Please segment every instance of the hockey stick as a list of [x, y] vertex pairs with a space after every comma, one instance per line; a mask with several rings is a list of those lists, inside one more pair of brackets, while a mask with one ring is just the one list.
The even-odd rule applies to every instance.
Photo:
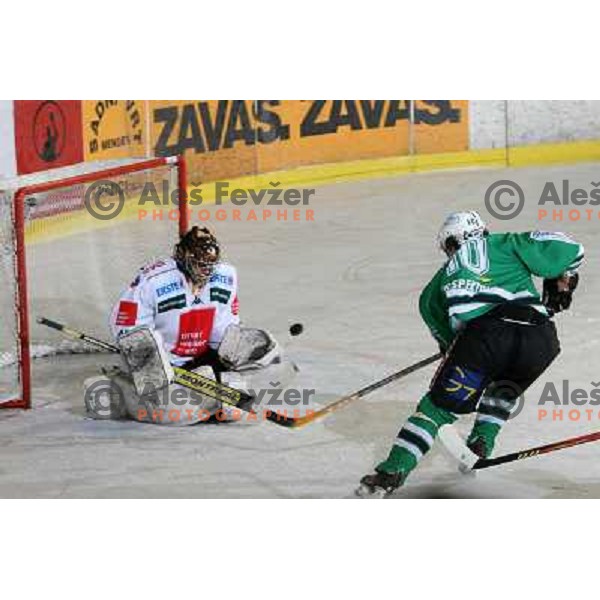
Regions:
[[460, 463], [459, 469], [463, 472], [467, 472], [471, 470], [479, 470], [549, 453], [567, 448], [600, 440], [600, 431], [571, 438], [552, 443], [507, 454], [494, 458], [480, 458], [470, 450], [466, 446], [452, 425], [443, 427], [440, 431], [440, 439], [446, 448]]
[[480, 458], [467, 447], [464, 440], [459, 434], [452, 424], [448, 424], [441, 427], [438, 433], [438, 438], [447, 454], [459, 463], [458, 469], [461, 473], [465, 474], [472, 471], [474, 465]]
[[94, 337], [89, 336], [80, 331], [68, 327], [53, 320], [43, 317], [39, 317], [36, 322], [58, 331], [70, 338], [80, 340], [109, 352], [120, 354], [120, 351], [118, 347], [114, 345]]
[[[245, 392], [217, 382], [211, 379], [180, 367], [172, 366], [175, 374], [174, 383], [182, 386], [249, 413], [257, 414], [256, 398]], [[80, 340], [113, 353], [120, 354], [120, 349], [114, 345], [44, 317], [39, 317], [36, 322], [56, 330], [68, 337]], [[294, 427], [298, 417], [291, 417], [284, 413], [263, 409], [261, 414], [265, 419], [285, 427]]]
[[[437, 353], [367, 386], [353, 393], [342, 397], [321, 409], [316, 411], [309, 411], [302, 417], [291, 417], [286, 414], [268, 411], [263, 412], [264, 418], [279, 425], [290, 428], [299, 428], [311, 423], [380, 388], [404, 377], [440, 359], [442, 353]], [[176, 375], [175, 382], [183, 386], [199, 392], [248, 412], [255, 413], [253, 407], [256, 399], [251, 395], [239, 390], [218, 383], [210, 379], [178, 367], [174, 367]], [[118, 347], [46, 318], [40, 317], [37, 322], [59, 331], [65, 335], [105, 349], [114, 353], [119, 353]], [[216, 395], [210, 394], [217, 390]]]
[[372, 392], [382, 387], [400, 379], [440, 359], [442, 354], [438, 353], [417, 362], [376, 382], [364, 387], [353, 393], [342, 397], [325, 407], [321, 409], [296, 420], [295, 427], [300, 427], [317, 420], [345, 406], [353, 401], [363, 397]]

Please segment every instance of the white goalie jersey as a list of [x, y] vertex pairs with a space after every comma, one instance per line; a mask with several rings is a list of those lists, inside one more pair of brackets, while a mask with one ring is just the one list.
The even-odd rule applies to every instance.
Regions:
[[227, 328], [232, 324], [239, 324], [237, 286], [237, 274], [234, 267], [225, 263], [218, 263], [207, 284], [194, 296], [191, 285], [172, 258], [165, 258], [151, 263], [141, 268], [136, 277], [121, 295], [112, 312], [110, 322], [112, 333], [116, 338], [123, 332], [142, 325], [148, 326], [161, 334], [166, 350], [172, 363], [180, 366], [212, 349], [217, 349]]

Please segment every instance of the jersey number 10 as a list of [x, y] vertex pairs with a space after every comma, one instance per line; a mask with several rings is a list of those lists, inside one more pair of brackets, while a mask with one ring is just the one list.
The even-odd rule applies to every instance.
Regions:
[[483, 239], [468, 240], [462, 245], [449, 262], [447, 269], [447, 275], [451, 275], [462, 268], [466, 269], [477, 275], [481, 276], [489, 271], [489, 262], [487, 248], [487, 241], [484, 237]]

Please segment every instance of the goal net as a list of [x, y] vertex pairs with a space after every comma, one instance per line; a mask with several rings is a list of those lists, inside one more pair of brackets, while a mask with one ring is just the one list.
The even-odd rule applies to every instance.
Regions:
[[109, 339], [108, 315], [119, 294], [133, 279], [136, 269], [154, 257], [168, 255], [182, 230], [187, 229], [186, 211], [179, 208], [171, 193], [179, 194], [185, 186], [185, 166], [182, 158], [170, 157], [148, 160], [41, 182], [14, 190], [0, 190], [0, 353], [0, 408], [30, 408], [32, 395], [31, 362], [43, 356], [95, 351], [84, 343], [61, 339], [59, 334], [37, 323], [36, 318], [47, 317], [103, 339]]

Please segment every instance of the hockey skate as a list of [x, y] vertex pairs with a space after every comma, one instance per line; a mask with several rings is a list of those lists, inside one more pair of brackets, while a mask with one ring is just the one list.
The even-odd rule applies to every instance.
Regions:
[[501, 429], [499, 425], [483, 422], [481, 423], [476, 423], [467, 439], [466, 444], [468, 449], [480, 458], [489, 458], [493, 451], [497, 437]]
[[486, 441], [483, 437], [479, 436], [467, 442], [467, 448], [476, 455], [480, 458], [487, 458], [491, 455], [491, 451], [488, 448]]
[[378, 499], [387, 497], [397, 489], [403, 485], [406, 476], [403, 472], [393, 473], [386, 473], [381, 471], [377, 471], [373, 474], [367, 475], [361, 479], [360, 484], [355, 493], [358, 497], [365, 498]]

